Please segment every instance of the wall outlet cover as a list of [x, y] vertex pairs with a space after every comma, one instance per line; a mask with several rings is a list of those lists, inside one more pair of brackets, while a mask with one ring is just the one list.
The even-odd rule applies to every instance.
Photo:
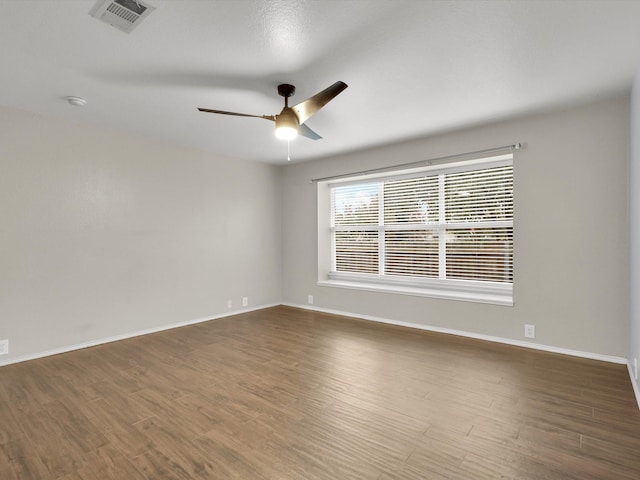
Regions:
[[535, 338], [535, 325], [525, 324], [524, 329], [524, 336], [527, 338]]
[[308, 303], [309, 305], [313, 305], [314, 301], [314, 299], [313, 295], [308, 295]]
[[242, 300], [242, 306], [248, 306], [248, 297], [243, 297]]
[[9, 352], [9, 340], [7, 339], [5, 340], [0, 340], [0, 355], [7, 355]]

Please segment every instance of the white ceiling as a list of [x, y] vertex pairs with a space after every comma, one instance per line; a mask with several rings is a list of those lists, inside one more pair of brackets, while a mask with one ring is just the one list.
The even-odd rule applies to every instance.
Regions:
[[[0, 0], [0, 104], [54, 117], [100, 125], [227, 156], [286, 164], [286, 142], [274, 138], [272, 121], [199, 113], [197, 106], [261, 115], [278, 113], [284, 104], [275, 87], [282, 82], [297, 85], [293, 105], [341, 79], [350, 86], [306, 123], [325, 138], [316, 142], [302, 137], [291, 142], [292, 161], [321, 157], [541, 110], [588, 101], [628, 91], [640, 59], [640, 1], [553, 1], [285, 0], [147, 0], [157, 9], [129, 35], [88, 16], [95, 0]], [[84, 108], [70, 107], [63, 99], [69, 95], [83, 96], [88, 102]]]

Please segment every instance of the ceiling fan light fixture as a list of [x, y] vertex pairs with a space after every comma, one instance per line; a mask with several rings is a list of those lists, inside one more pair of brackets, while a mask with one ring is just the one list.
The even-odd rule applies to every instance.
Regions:
[[284, 110], [280, 114], [276, 116], [276, 125], [275, 134], [277, 138], [285, 140], [290, 140], [294, 139], [297, 135], [298, 131], [298, 124], [297, 119], [294, 113], [290, 110]]
[[289, 126], [281, 126], [276, 128], [275, 133], [276, 137], [283, 140], [290, 140], [294, 139], [297, 135], [297, 129], [293, 127]]
[[260, 118], [275, 122], [275, 134], [277, 138], [289, 141], [299, 135], [314, 140], [318, 140], [323, 138], [306, 125], [306, 121], [348, 86], [340, 80], [327, 88], [298, 104], [289, 108], [288, 101], [295, 91], [295, 87], [290, 84], [282, 84], [278, 85], [278, 94], [284, 98], [284, 107], [280, 113], [276, 115], [257, 115], [213, 109], [201, 108], [197, 109], [202, 112], [234, 116]]

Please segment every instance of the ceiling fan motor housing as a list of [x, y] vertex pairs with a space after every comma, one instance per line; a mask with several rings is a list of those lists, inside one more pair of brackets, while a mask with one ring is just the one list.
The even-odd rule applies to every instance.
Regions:
[[277, 88], [279, 95], [283, 97], [288, 98], [294, 95], [295, 93], [295, 86], [294, 86], [290, 84], [279, 84]]

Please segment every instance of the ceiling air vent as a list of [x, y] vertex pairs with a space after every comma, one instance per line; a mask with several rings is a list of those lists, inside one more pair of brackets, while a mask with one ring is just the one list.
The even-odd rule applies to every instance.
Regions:
[[99, 0], [94, 6], [88, 14], [125, 32], [129, 33], [143, 21], [155, 8], [139, 0]]

